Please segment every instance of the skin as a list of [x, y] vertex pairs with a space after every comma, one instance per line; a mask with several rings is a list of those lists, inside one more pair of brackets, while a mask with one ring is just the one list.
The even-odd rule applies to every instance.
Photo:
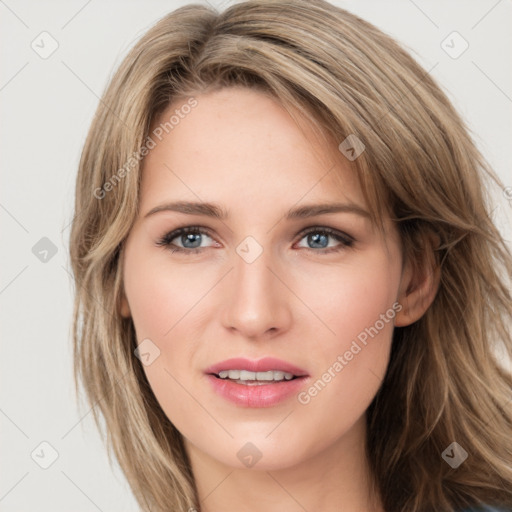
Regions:
[[[276, 101], [257, 91], [236, 87], [195, 96], [199, 104], [146, 156], [142, 177], [139, 215], [128, 237], [123, 255], [124, 294], [120, 314], [133, 319], [138, 342], [148, 338], [160, 349], [160, 356], [143, 369], [163, 410], [182, 434], [197, 485], [202, 511], [296, 511], [311, 510], [359, 512], [384, 511], [378, 496], [370, 493], [368, 464], [364, 454], [365, 434], [365, 412], [380, 386], [388, 364], [393, 327], [407, 325], [419, 319], [435, 297], [434, 272], [414, 273], [402, 259], [400, 240], [395, 227], [387, 220], [385, 235], [375, 230], [368, 218], [351, 212], [326, 213], [309, 219], [284, 220], [285, 211], [293, 207], [326, 202], [350, 202], [366, 208], [354, 171], [336, 147], [326, 147], [305, 122], [300, 127]], [[235, 405], [213, 392], [203, 372], [208, 366], [231, 357], [243, 356], [254, 359], [271, 355], [305, 369], [310, 376], [306, 390], [326, 372], [364, 329], [371, 326], [397, 301], [403, 308], [308, 404], [300, 403], [296, 396], [269, 408], [249, 408]], [[144, 216], [157, 206], [176, 200], [216, 202], [231, 213], [225, 220], [170, 211]], [[186, 236], [173, 239], [178, 247], [203, 247], [199, 254], [172, 253], [169, 247], [156, 245], [164, 235], [182, 226], [203, 226], [211, 231], [187, 242]], [[318, 242], [300, 232], [309, 227], [328, 227], [355, 238], [350, 248], [330, 236]], [[250, 234], [264, 250], [256, 260], [248, 264], [235, 249]], [[253, 467], [247, 468], [236, 453], [249, 441], [263, 454]], [[166, 119], [185, 101], [172, 103], [162, 117]], [[338, 247], [340, 251], [325, 253], [324, 247]], [[334, 172], [342, 178], [343, 188], [334, 180]]]

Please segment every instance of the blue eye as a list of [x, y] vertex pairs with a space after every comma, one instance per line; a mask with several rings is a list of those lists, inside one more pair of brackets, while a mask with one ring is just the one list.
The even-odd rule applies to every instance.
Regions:
[[[316, 248], [320, 248], [322, 253], [327, 253], [341, 250], [344, 248], [350, 247], [354, 244], [354, 239], [348, 235], [333, 229], [326, 227], [313, 227], [304, 232], [301, 233], [302, 238], [306, 238], [308, 242], [313, 244], [315, 248], [306, 247], [306, 249], [315, 250], [315, 252], [319, 252]], [[333, 239], [340, 243], [340, 245], [333, 246], [329, 246], [329, 238]]]
[[[305, 249], [316, 253], [328, 253], [342, 250], [346, 248], [352, 247], [355, 240], [348, 235], [333, 229], [326, 227], [312, 227], [300, 233], [300, 240], [306, 238], [308, 244], [312, 244], [314, 247], [305, 247]], [[177, 229], [163, 236], [156, 244], [158, 246], [168, 247], [172, 253], [176, 252], [192, 254], [200, 252], [208, 247], [201, 247], [202, 238], [205, 236], [212, 239], [208, 230], [197, 226], [190, 226]], [[340, 243], [334, 246], [329, 246], [329, 237]], [[173, 243], [177, 238], [182, 246]]]
[[[200, 252], [204, 247], [198, 247], [201, 243], [201, 238], [206, 235], [211, 238], [203, 228], [195, 227], [191, 226], [177, 229], [167, 234], [161, 239], [157, 243], [158, 246], [170, 247], [171, 252], [196, 253]], [[179, 239], [182, 247], [178, 246], [172, 242], [176, 239]]]

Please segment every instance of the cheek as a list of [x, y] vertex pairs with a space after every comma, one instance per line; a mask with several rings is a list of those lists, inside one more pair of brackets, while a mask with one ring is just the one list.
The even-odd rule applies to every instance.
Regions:
[[[307, 331], [314, 334], [314, 339], [304, 345], [315, 365], [316, 373], [298, 397], [298, 402], [304, 406], [306, 425], [309, 418], [322, 418], [326, 425], [331, 425], [333, 435], [347, 427], [364, 413], [378, 390], [387, 369], [395, 316], [400, 307], [396, 302], [400, 278], [400, 260], [393, 262], [382, 253], [376, 252], [348, 267], [320, 269], [313, 273], [309, 272], [309, 286], [298, 291], [318, 318], [313, 318], [311, 322], [317, 328]], [[332, 411], [343, 411], [342, 415], [333, 423]]]
[[170, 264], [160, 253], [155, 256], [139, 253], [127, 254], [125, 269], [125, 287], [129, 302], [132, 317], [137, 334], [138, 341], [146, 337], [164, 340], [170, 338], [181, 321], [185, 320], [188, 313], [210, 287], [201, 272], [190, 272], [178, 265]]
[[[397, 258], [394, 263], [381, 249], [366, 253], [364, 258], [353, 258], [350, 263], [344, 264], [303, 268], [298, 268], [293, 281], [296, 294], [302, 298], [313, 314], [310, 318], [310, 323], [316, 326], [317, 339], [315, 346], [322, 346], [322, 351], [333, 349], [341, 350], [362, 332], [374, 325], [391, 307], [390, 317], [394, 317], [393, 305], [396, 299], [400, 282], [400, 262]], [[389, 337], [392, 326], [392, 320], [383, 326], [378, 322], [379, 331], [383, 331], [384, 337]]]
[[173, 261], [164, 248], [147, 250], [139, 241], [139, 245], [127, 246], [124, 264], [124, 284], [138, 343], [148, 338], [159, 348], [160, 354], [153, 364], [144, 368], [149, 380], [162, 381], [160, 385], [154, 388], [157, 393], [169, 386], [170, 374], [176, 375], [180, 382], [188, 378], [187, 368], [191, 366], [198, 348], [198, 342], [204, 338], [198, 331], [202, 329], [202, 319], [206, 319], [205, 312], [209, 312], [211, 316], [214, 287], [219, 278], [219, 273], [212, 271], [201, 271], [197, 265], [176, 262], [176, 256]]
[[157, 258], [148, 253], [127, 250], [125, 262], [125, 288], [136, 333], [138, 344], [148, 338], [157, 348], [158, 356], [151, 360], [151, 364], [144, 364], [143, 369], [156, 398], [164, 411], [178, 429], [187, 432], [194, 428], [190, 424], [191, 419], [201, 417], [204, 412], [194, 401], [187, 390], [191, 388], [188, 382], [190, 376], [187, 371], [194, 356], [195, 348], [191, 342], [195, 337], [191, 331], [191, 320], [198, 311], [197, 304], [202, 295], [211, 287], [200, 272], [185, 272], [177, 265], [172, 265], [161, 255]]

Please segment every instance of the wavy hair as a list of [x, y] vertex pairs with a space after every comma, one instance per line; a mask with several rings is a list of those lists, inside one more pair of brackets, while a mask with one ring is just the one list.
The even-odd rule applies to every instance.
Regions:
[[[81, 155], [76, 184], [75, 212], [70, 238], [70, 256], [76, 286], [73, 325], [75, 386], [84, 389], [99, 429], [104, 431], [110, 456], [114, 453], [142, 509], [156, 512], [200, 509], [196, 486], [180, 433], [163, 413], [133, 352], [137, 345], [133, 322], [119, 313], [123, 279], [120, 261], [125, 241], [138, 212], [139, 182], [152, 124], [171, 102], [182, 100], [184, 104], [204, 92], [235, 86], [255, 88], [277, 99], [293, 115], [308, 120], [333, 148], [353, 133], [364, 143], [366, 150], [352, 163], [375, 223], [389, 215], [399, 229], [405, 257], [419, 268], [428, 258], [440, 271], [440, 285], [434, 300], [422, 318], [411, 325], [394, 329], [390, 362], [383, 383], [367, 411], [367, 452], [374, 480], [387, 512], [448, 512], [483, 503], [500, 506], [512, 505], [512, 455], [511, 370], [497, 354], [512, 361], [510, 278], [512, 274], [512, 255], [491, 217], [492, 203], [490, 186], [503, 186], [477, 149], [467, 127], [437, 83], [397, 42], [368, 22], [322, 0], [251, 0], [233, 5], [221, 13], [198, 3], [182, 7], [163, 17], [138, 41], [121, 63], [99, 103]], [[470, 456], [455, 470], [442, 459], [442, 452], [455, 440]]]

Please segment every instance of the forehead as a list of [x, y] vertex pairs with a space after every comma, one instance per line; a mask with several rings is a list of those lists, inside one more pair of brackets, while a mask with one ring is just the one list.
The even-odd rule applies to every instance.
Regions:
[[189, 98], [176, 100], [152, 123], [151, 134], [159, 127], [160, 139], [153, 137], [156, 144], [144, 160], [141, 189], [141, 212], [146, 211], [158, 202], [172, 199], [211, 200], [238, 208], [249, 207], [254, 211], [273, 206], [290, 206], [303, 200], [349, 200], [364, 207], [364, 199], [354, 170], [334, 145], [328, 144], [305, 119], [297, 121], [275, 100], [262, 92], [241, 87], [234, 87], [195, 96], [197, 103], [194, 108], [183, 108]]

